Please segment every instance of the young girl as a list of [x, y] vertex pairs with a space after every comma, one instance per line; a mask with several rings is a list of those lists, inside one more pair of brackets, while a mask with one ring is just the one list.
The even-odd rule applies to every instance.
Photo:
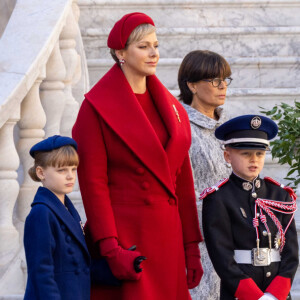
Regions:
[[31, 210], [25, 222], [24, 243], [28, 272], [28, 277], [24, 300], [46, 299], [57, 300], [90, 300], [90, 257], [86, 245], [79, 215], [77, 211], [66, 194], [71, 192], [75, 183], [77, 166], [79, 162], [76, 143], [72, 138], [55, 135], [38, 143], [31, 148], [30, 154], [34, 159], [34, 166], [28, 171], [33, 180], [42, 182], [43, 187], [39, 187], [34, 199]]

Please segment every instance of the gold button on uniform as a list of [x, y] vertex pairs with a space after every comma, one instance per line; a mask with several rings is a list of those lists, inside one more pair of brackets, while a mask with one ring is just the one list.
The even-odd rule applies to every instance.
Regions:
[[268, 235], [267, 231], [264, 230], [263, 232], [263, 236], [267, 236]]
[[271, 272], [267, 272], [266, 275], [266, 277], [270, 277], [271, 276]]

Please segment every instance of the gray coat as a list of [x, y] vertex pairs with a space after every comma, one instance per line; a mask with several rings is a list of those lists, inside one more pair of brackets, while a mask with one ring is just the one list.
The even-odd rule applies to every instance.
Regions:
[[[189, 151], [194, 178], [194, 184], [197, 198], [199, 221], [202, 234], [202, 202], [198, 200], [201, 192], [206, 188], [215, 184], [221, 179], [229, 176], [231, 172], [231, 167], [227, 165], [224, 159], [223, 152], [220, 141], [215, 138], [214, 133], [216, 128], [226, 121], [226, 117], [222, 108], [217, 108], [216, 111], [219, 117], [218, 121], [211, 119], [188, 105], [184, 104], [183, 105], [188, 114], [190, 122], [192, 135], [192, 144]], [[198, 300], [202, 299], [211, 300], [215, 300], [219, 298], [220, 284], [220, 280], [215, 272], [207, 252], [205, 243], [201, 243], [200, 246], [201, 256], [201, 260], [204, 270], [204, 274], [198, 287], [190, 291], [192, 296], [193, 300]]]

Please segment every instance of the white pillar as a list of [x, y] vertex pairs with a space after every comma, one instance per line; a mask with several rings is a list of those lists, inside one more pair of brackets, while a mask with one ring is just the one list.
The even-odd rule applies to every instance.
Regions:
[[0, 267], [5, 265], [14, 257], [19, 246], [19, 236], [18, 232], [14, 226], [12, 218], [14, 206], [19, 192], [19, 185], [17, 181], [17, 171], [19, 164], [19, 158], [15, 147], [13, 135], [14, 126], [18, 120], [17, 118], [10, 118], [0, 129]]
[[74, 82], [74, 78], [79, 79], [80, 77], [78, 66], [80, 61], [80, 57], [75, 49], [76, 45], [75, 39], [78, 32], [77, 28], [78, 24], [78, 7], [76, 3], [73, 3], [73, 9], [71, 9], [67, 18], [66, 23], [60, 35], [60, 48], [62, 57], [65, 65], [66, 71], [66, 76], [64, 80], [65, 88], [66, 103], [61, 121], [61, 135], [71, 136], [71, 130], [73, 126], [77, 116], [79, 108], [79, 104], [75, 100], [72, 93], [72, 85], [77, 82]]
[[33, 165], [33, 158], [29, 155], [29, 151], [32, 146], [43, 139], [45, 133], [43, 129], [46, 123], [46, 116], [40, 101], [39, 92], [39, 88], [43, 78], [39, 77], [35, 82], [21, 104], [21, 118], [18, 124], [20, 129], [19, 135], [20, 137], [17, 147], [24, 173], [24, 180], [21, 186], [18, 198], [17, 215], [20, 221], [23, 223], [30, 210], [30, 205], [32, 202], [37, 189], [40, 184], [32, 180], [27, 172]]
[[[73, 1], [72, 9], [69, 14], [67, 19], [66, 24], [63, 29], [60, 36], [60, 46], [61, 52], [65, 66], [66, 70], [66, 76], [64, 82], [65, 86], [66, 102], [63, 114], [61, 121], [61, 135], [71, 136], [71, 131], [76, 119], [78, 113], [79, 107], [79, 103], [75, 99], [73, 95], [72, 90], [73, 86], [80, 80], [81, 76], [81, 59], [80, 55], [76, 52], [76, 38], [79, 32], [78, 28], [79, 10], [77, 3], [77, 1]], [[81, 195], [79, 190], [78, 181], [76, 181], [73, 192], [69, 196], [74, 204], [78, 210], [83, 220], [85, 219], [83, 206], [82, 204]]]
[[46, 122], [45, 131], [46, 137], [48, 137], [56, 134], [60, 134], [60, 124], [65, 104], [65, 100], [64, 85], [63, 81], [66, 76], [66, 71], [59, 47], [59, 42], [57, 42], [47, 63], [46, 68], [46, 79], [42, 83], [40, 87], [40, 96], [42, 105], [46, 114]]

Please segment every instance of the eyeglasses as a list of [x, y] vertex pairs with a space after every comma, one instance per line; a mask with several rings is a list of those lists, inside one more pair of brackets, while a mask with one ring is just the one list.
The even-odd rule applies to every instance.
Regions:
[[233, 79], [230, 77], [225, 78], [224, 80], [219, 78], [209, 79], [202, 79], [201, 81], [211, 82], [214, 87], [219, 87], [223, 81], [227, 87], [228, 86], [229, 86]]

